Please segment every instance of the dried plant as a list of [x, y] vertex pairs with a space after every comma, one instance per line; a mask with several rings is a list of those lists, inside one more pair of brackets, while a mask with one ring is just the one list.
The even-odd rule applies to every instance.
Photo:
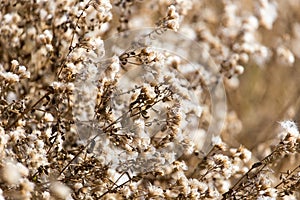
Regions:
[[[289, 19], [288, 11], [298, 18], [299, 1], [290, 0], [285, 2], [262, 0], [249, 1], [245, 0], [204, 1], [188, 0], [157, 1], [127, 0], [110, 1], [106, 0], [12, 1], [0, 1], [0, 195], [0, 199], [295, 199], [299, 198], [300, 165], [298, 161], [300, 148], [300, 136], [296, 123], [298, 97], [293, 99], [281, 116], [279, 126], [273, 129], [266, 129], [269, 135], [250, 142], [261, 144], [251, 148], [242, 142], [249, 137], [240, 134], [244, 127], [232, 105], [238, 98], [226, 102], [225, 88], [229, 96], [239, 87], [240, 75], [256, 66], [268, 71], [268, 67], [275, 63], [295, 68], [299, 56], [300, 37], [298, 32], [299, 24]], [[290, 34], [283, 24], [294, 29]], [[286, 115], [295, 120], [286, 120]], [[257, 85], [262, 89], [266, 85]], [[264, 127], [269, 127], [264, 120]]]

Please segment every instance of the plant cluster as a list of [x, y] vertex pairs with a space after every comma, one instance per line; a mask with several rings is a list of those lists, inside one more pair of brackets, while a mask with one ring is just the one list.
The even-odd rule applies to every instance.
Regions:
[[[266, 154], [260, 158], [241, 144], [235, 146], [224, 139], [226, 135], [237, 135], [243, 126], [234, 111], [226, 113], [222, 99], [224, 95], [218, 86], [222, 81], [227, 89], [239, 87], [239, 77], [247, 66], [254, 63], [262, 68], [275, 56], [280, 63], [291, 66], [295, 63], [296, 50], [300, 46], [299, 34], [294, 36], [295, 46], [279, 40], [275, 46], [264, 44], [261, 34], [262, 30], [271, 30], [280, 16], [279, 7], [283, 5], [278, 1], [259, 0], [244, 3], [232, 0], [215, 1], [177, 0], [126, 0], [110, 1], [106, 0], [10, 1], [0, 1], [0, 195], [0, 199], [277, 199], [299, 199], [300, 164], [296, 162], [300, 151], [300, 134], [294, 121], [284, 120], [280, 123], [282, 131], [274, 130], [278, 136], [273, 139], [274, 145], [266, 147]], [[291, 163], [287, 171], [274, 172], [284, 158]], [[187, 36], [191, 42], [184, 42], [173, 32], [178, 32]], [[155, 28], [143, 30], [144, 35], [132, 30], [148, 26]], [[297, 31], [300, 25], [296, 23], [292, 25]], [[109, 38], [117, 33], [117, 38]], [[195, 52], [196, 46], [202, 50]]]

